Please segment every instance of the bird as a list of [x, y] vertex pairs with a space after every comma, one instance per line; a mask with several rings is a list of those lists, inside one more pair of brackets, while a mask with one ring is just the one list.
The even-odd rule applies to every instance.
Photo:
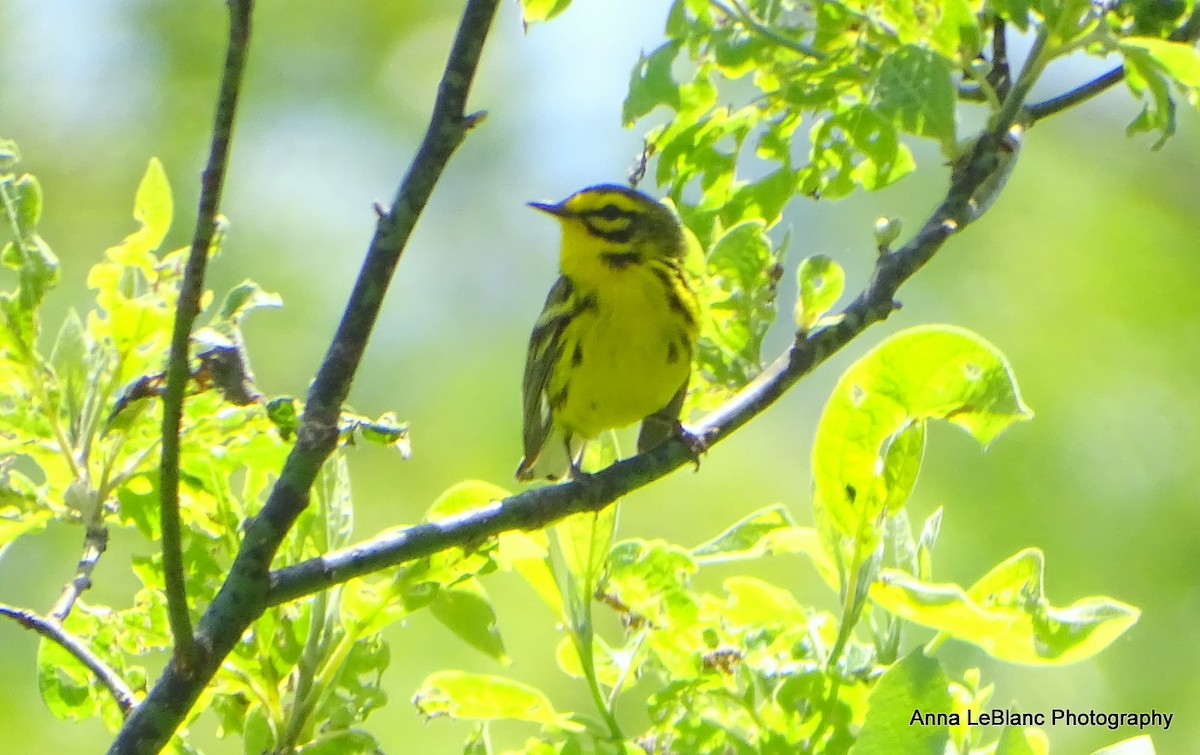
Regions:
[[529, 206], [557, 218], [562, 230], [558, 279], [553, 284], [530, 337], [523, 379], [523, 458], [515, 473], [519, 481], [586, 477], [579, 466], [586, 443], [603, 432], [641, 421], [637, 447], [641, 453], [676, 435], [689, 438], [679, 419], [689, 382], [700, 326], [701, 304], [684, 268], [686, 244], [682, 225], [670, 208], [638, 190], [615, 184], [601, 184], [581, 189], [558, 203], [529, 202]]

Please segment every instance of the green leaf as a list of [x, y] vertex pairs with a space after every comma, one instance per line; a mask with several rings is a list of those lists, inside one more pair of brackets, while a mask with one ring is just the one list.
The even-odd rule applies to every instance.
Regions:
[[622, 620], [630, 625], [647, 624], [651, 626], [686, 626], [695, 622], [697, 596], [689, 589], [690, 579], [698, 568], [685, 549], [661, 540], [650, 541], [633, 539], [619, 542], [611, 549], [605, 571], [605, 578], [599, 589], [604, 595], [605, 602], [617, 609], [622, 615]]
[[496, 614], [486, 592], [477, 579], [469, 578], [450, 586], [442, 587], [437, 593], [429, 607], [432, 615], [458, 636], [476, 649], [506, 665], [511, 662], [506, 653], [496, 622]]
[[57, 377], [57, 387], [60, 392], [62, 407], [66, 414], [73, 439], [81, 427], [85, 405], [95, 403], [98, 386], [88, 375], [91, 365], [92, 347], [84, 325], [76, 310], [72, 308], [68, 311], [51, 352], [50, 363]]
[[748, 515], [711, 540], [693, 548], [690, 553], [695, 564], [702, 565], [758, 559], [771, 555], [798, 554], [809, 556], [822, 577], [833, 589], [837, 590], [837, 571], [823, 550], [818, 533], [814, 528], [796, 526], [784, 506], [777, 504]]
[[[631, 686], [637, 682], [636, 674], [628, 674], [627, 666], [634, 661], [636, 652], [627, 648], [614, 651], [600, 635], [594, 636], [589, 660], [596, 678], [600, 683], [611, 690], [621, 684], [623, 689]], [[559, 669], [568, 676], [577, 679], [587, 679], [574, 636], [563, 636], [556, 647], [554, 656]], [[629, 644], [635, 644], [639, 641], [632, 637]]]
[[989, 0], [988, 7], [1002, 18], [1016, 26], [1019, 31], [1024, 32], [1028, 30], [1030, 9], [1033, 4], [1032, 0]]
[[849, 146], [864, 159], [857, 161], [852, 157], [849, 164], [842, 167], [842, 173], [869, 192], [887, 187], [915, 169], [915, 162], [907, 146], [901, 142], [895, 124], [884, 117], [877, 110], [864, 106], [859, 106], [846, 109], [833, 118], [831, 123], [843, 130]]
[[616, 509], [610, 506], [598, 512], [585, 512], [569, 516], [554, 526], [566, 566], [569, 572], [579, 578], [582, 583], [593, 584], [598, 576], [612, 543], [616, 525]]
[[236, 323], [247, 313], [255, 309], [266, 308], [278, 308], [283, 306], [282, 298], [278, 294], [265, 291], [257, 283], [247, 280], [230, 290], [221, 305], [217, 313], [217, 319]]
[[795, 310], [795, 320], [800, 331], [809, 332], [839, 299], [844, 289], [844, 271], [838, 263], [823, 255], [817, 255], [805, 259], [800, 264], [797, 275], [799, 292]]
[[[619, 503], [615, 503], [599, 511], [579, 513], [569, 516], [555, 524], [553, 528], [566, 569], [569, 585], [566, 595], [567, 599], [568, 621], [575, 630], [584, 629], [588, 623], [588, 608], [615, 536]], [[597, 442], [588, 444], [583, 461], [584, 470], [605, 468], [617, 458], [615, 435], [606, 432]]]
[[699, 563], [711, 563], [760, 558], [771, 553], [768, 543], [770, 536], [781, 531], [797, 529], [784, 506], [776, 504], [747, 515], [716, 537], [692, 549], [691, 556]]
[[1176, 106], [1169, 90], [1167, 77], [1162, 68], [1153, 57], [1139, 47], [1133, 46], [1124, 50], [1124, 68], [1126, 84], [1131, 91], [1145, 102], [1143, 109], [1127, 127], [1126, 135], [1158, 130], [1161, 138], [1151, 147], [1156, 150], [1162, 147], [1167, 139], [1176, 132]]
[[765, 222], [759, 218], [738, 223], [723, 234], [708, 255], [708, 282], [703, 294], [709, 313], [701, 335], [699, 364], [722, 384], [739, 387], [761, 370], [761, 343], [775, 316], [775, 300], [778, 258], [767, 235]]
[[932, 581], [932, 552], [940, 532], [943, 508], [939, 506], [924, 522], [917, 544], [917, 553], [918, 569], [915, 576], [924, 581]]
[[43, 205], [42, 191], [36, 178], [26, 174], [15, 180], [0, 180], [0, 205], [16, 240], [5, 245], [0, 253], [0, 262], [18, 272], [18, 286], [14, 296], [4, 295], [0, 300], [6, 333], [14, 351], [25, 356], [32, 355], [38, 334], [38, 310], [45, 296], [59, 281], [59, 262], [53, 252], [37, 232]]
[[520, 720], [569, 731], [581, 731], [583, 727], [556, 711], [547, 696], [536, 688], [499, 676], [447, 670], [436, 672], [425, 679], [412, 699], [421, 715], [428, 719], [447, 717], [463, 720]]
[[1147, 735], [1139, 735], [1094, 751], [1091, 755], [1155, 755], [1156, 750], [1151, 737]]
[[867, 715], [858, 739], [850, 751], [854, 755], [889, 755], [893, 753], [943, 753], [949, 738], [949, 730], [947, 725], [913, 724], [912, 719], [917, 714], [949, 714], [952, 710], [952, 700], [948, 690], [948, 681], [937, 660], [925, 656], [921, 650], [916, 650], [890, 668], [881, 676], [868, 697]]
[[[358, 580], [348, 583], [340, 593], [342, 621], [358, 636], [367, 636], [376, 634], [392, 623], [406, 617], [411, 612], [427, 606], [438, 589], [437, 585], [429, 586], [424, 582], [414, 585], [404, 580], [407, 574], [403, 569], [394, 580]], [[418, 587], [423, 588], [424, 602], [414, 600], [412, 593]]]
[[146, 249], [156, 249], [160, 246], [168, 231], [173, 217], [173, 200], [168, 180], [164, 169], [157, 157], [151, 158], [136, 192], [133, 217], [142, 224], [141, 235]]
[[37, 227], [41, 218], [43, 202], [43, 194], [39, 183], [34, 176], [26, 174], [22, 176], [12, 185], [15, 193], [15, 203], [14, 229], [18, 238], [24, 240], [31, 238], [37, 231]]
[[952, 80], [953, 70], [950, 61], [930, 50], [911, 45], [906, 45], [884, 57], [879, 69], [879, 78], [875, 93], [880, 111], [892, 114], [901, 128], [910, 133], [939, 140], [945, 149], [953, 149], [957, 141], [955, 119], [956, 92]]
[[478, 480], [465, 480], [450, 487], [439, 496], [426, 512], [425, 517], [426, 521], [436, 521], [487, 506], [508, 497], [511, 493], [507, 490], [491, 483]]
[[44, 638], [38, 642], [37, 664], [39, 689], [43, 702], [54, 716], [64, 720], [80, 721], [100, 714], [101, 697], [106, 694], [94, 681], [90, 672], [73, 656], [56, 643]]
[[[386, 642], [377, 633], [364, 637], [360, 637], [350, 645], [350, 650], [337, 670], [331, 685], [319, 690], [320, 699], [312, 716], [328, 734], [348, 730], [366, 719], [373, 712], [386, 704], [387, 696], [382, 686], [382, 677], [390, 662], [390, 651]], [[274, 645], [266, 644], [258, 652], [260, 656], [278, 656]], [[338, 650], [333, 650], [329, 662], [336, 662]], [[253, 669], [261, 679], [262, 673], [257, 665]], [[303, 642], [304, 637], [297, 637], [294, 641]], [[298, 630], [303, 626], [292, 626]]]
[[1139, 55], [1143, 54], [1176, 83], [1187, 89], [1200, 89], [1200, 50], [1192, 43], [1177, 42], [1151, 37], [1129, 37], [1120, 41], [1119, 46], [1123, 54], [1127, 56], [1131, 54]]
[[398, 451], [402, 459], [410, 459], [412, 451], [409, 431], [410, 427], [409, 422], [399, 421], [394, 412], [389, 411], [374, 420], [344, 412], [342, 418], [344, 437], [352, 438], [358, 436], [368, 442], [393, 448]]
[[[53, 516], [50, 511], [43, 510], [18, 512], [8, 507], [0, 505], [0, 560], [4, 556], [9, 546], [20, 537], [27, 534], [35, 534], [44, 530]], [[7, 483], [0, 489], [0, 495], [7, 493]]]
[[283, 440], [290, 440], [299, 428], [300, 424], [300, 418], [295, 397], [281, 396], [267, 402], [266, 409], [268, 419], [278, 430]]
[[1049, 742], [1044, 732], [1037, 728], [1007, 725], [997, 742], [995, 751], [992, 755], [1049, 755]]
[[[312, 508], [315, 515], [310, 550], [303, 550], [294, 553], [294, 561], [320, 555], [330, 550], [348, 545], [353, 531], [354, 511], [350, 470], [345, 453], [337, 451], [322, 466], [312, 491], [318, 505]], [[301, 527], [298, 523], [294, 536], [299, 536]]]
[[1032, 415], [1022, 401], [1008, 362], [994, 346], [967, 330], [941, 325], [912, 328], [891, 336], [844, 372], [823, 411], [816, 432], [812, 462], [815, 496], [821, 511], [821, 522], [855, 541], [865, 537], [866, 552], [873, 549], [871, 527], [881, 510], [894, 511], [904, 504], [914, 484], [923, 448], [923, 423], [931, 419], [945, 419], [967, 430], [984, 446], [1007, 427]]
[[500, 534], [495, 558], [498, 568], [515, 571], [530, 585], [556, 618], [563, 618], [563, 607], [562, 596], [557, 583], [551, 563], [548, 539], [544, 529], [532, 532], [512, 531]]
[[752, 626], [770, 626], [781, 623], [789, 625], [804, 626], [807, 622], [807, 608], [801, 605], [789, 591], [765, 581], [751, 577], [739, 576], [726, 579], [722, 585], [728, 596], [722, 615], [723, 620], [735, 625]]
[[523, 22], [527, 25], [533, 23], [547, 21], [565, 11], [570, 4], [571, 0], [521, 0]]
[[672, 65], [681, 47], [680, 42], [670, 41], [660, 46], [648, 56], [642, 55], [631, 73], [628, 93], [624, 102], [622, 112], [622, 122], [628, 127], [661, 104], [677, 111], [681, 105], [680, 89], [671, 72]]
[[[378, 740], [369, 732], [359, 729], [349, 729], [324, 733], [296, 750], [298, 755], [375, 755], [382, 752]], [[251, 752], [258, 753], [268, 751], [256, 749]]]
[[925, 583], [905, 573], [885, 569], [870, 590], [870, 598], [890, 612], [915, 623], [936, 629], [953, 638], [974, 644], [998, 659], [1039, 666], [1060, 665], [1086, 660], [1103, 650], [1138, 620], [1140, 613], [1136, 608], [1107, 597], [1084, 598], [1064, 608], [1051, 607], [1043, 592], [1044, 559], [1040, 550], [1027, 548], [997, 566], [966, 591], [956, 584]]

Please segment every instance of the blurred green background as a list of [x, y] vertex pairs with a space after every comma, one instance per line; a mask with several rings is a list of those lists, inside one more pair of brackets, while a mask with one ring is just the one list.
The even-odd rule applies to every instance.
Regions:
[[[977, 664], [996, 685], [993, 705], [1031, 711], [1068, 708], [1176, 713], [1170, 732], [1152, 732], [1161, 752], [1187, 752], [1200, 737], [1200, 540], [1195, 470], [1200, 458], [1200, 241], [1200, 118], [1181, 112], [1180, 134], [1155, 153], [1151, 138], [1122, 136], [1137, 107], [1121, 89], [1034, 128], [1002, 199], [982, 221], [954, 241], [900, 294], [905, 308], [793, 390], [776, 407], [708, 455], [698, 475], [686, 470], [624, 501], [619, 534], [694, 545], [760, 506], [783, 501], [800, 521], [811, 522], [807, 461], [815, 417], [841, 369], [890, 332], [919, 323], [949, 322], [975, 329], [1007, 353], [1036, 419], [1001, 437], [986, 453], [952, 427], [936, 427], [910, 513], [918, 520], [940, 504], [946, 508], [935, 576], [967, 584], [1025, 545], [1046, 550], [1048, 595], [1058, 604], [1105, 593], [1143, 609], [1142, 622], [1093, 662], [1049, 670], [998, 665], [973, 648], [947, 645], [942, 655], [955, 672]], [[454, 157], [406, 253], [350, 400], [366, 415], [393, 409], [413, 423], [414, 457], [402, 464], [389, 451], [363, 446], [352, 452], [359, 536], [417, 518], [443, 488], [466, 477], [508, 485], [519, 454], [519, 384], [527, 334], [555, 272], [557, 227], [522, 206], [527, 199], [557, 199], [588, 183], [623, 180], [641, 145], [640, 132], [620, 128], [620, 105], [632, 64], [659, 43], [667, 0], [577, 0], [563, 18], [523, 32], [516, 2], [503, 2], [471, 101], [490, 114]], [[224, 207], [232, 225], [224, 256], [212, 266], [212, 286], [220, 291], [249, 277], [284, 296], [285, 309], [254, 314], [246, 332], [262, 390], [302, 395], [333, 329], [374, 224], [373, 201], [389, 200], [420, 138], [461, 3], [261, 1]], [[175, 190], [177, 223], [168, 244], [182, 247], [190, 234], [226, 27], [223, 2], [9, 0], [0, 6], [0, 136], [15, 139], [46, 192], [43, 233], [63, 262], [63, 284], [50, 300], [49, 330], [70, 306], [87, 306], [86, 271], [104, 250], [130, 232], [133, 191], [150, 155], [162, 158]], [[446, 721], [420, 722], [407, 700], [427, 672], [454, 667], [511, 675], [546, 688], [561, 709], [589, 709], [585, 689], [555, 672], [553, 619], [514, 578], [488, 580], [513, 664], [505, 669], [472, 651], [423, 614], [391, 632], [390, 705], [367, 721], [388, 751], [456, 752], [468, 727]], [[846, 266], [851, 291], [863, 283], [874, 253], [870, 226], [878, 215], [900, 217], [914, 230], [943, 190], [946, 171], [935, 149], [919, 146], [920, 173], [877, 195], [791, 205], [779, 230], [792, 230], [789, 270], [806, 254], [826, 253]], [[0, 624], [0, 725], [8, 752], [97, 751], [109, 741], [99, 722], [57, 722], [39, 702], [34, 665], [37, 637], [10, 622]], [[83, 532], [63, 525], [13, 547], [0, 564], [0, 601], [46, 610], [74, 569]], [[125, 557], [147, 545], [119, 537], [95, 573], [96, 599], [124, 603], [132, 582]], [[778, 557], [755, 570], [824, 608], [834, 604], [803, 559]], [[1057, 728], [1049, 730], [1056, 752], [1083, 752], [1137, 732]], [[1102, 69], [1096, 61], [1052, 68], [1035, 96], [1053, 94]], [[209, 752], [240, 752], [240, 743], [215, 740], [207, 717], [194, 730]], [[716, 591], [732, 568], [702, 572], [699, 585]], [[515, 743], [533, 732], [513, 724], [497, 730]], [[788, 342], [786, 324], [773, 332], [769, 354]], [[795, 293], [790, 272], [781, 291], [785, 312]], [[635, 692], [623, 713], [642, 717]]]

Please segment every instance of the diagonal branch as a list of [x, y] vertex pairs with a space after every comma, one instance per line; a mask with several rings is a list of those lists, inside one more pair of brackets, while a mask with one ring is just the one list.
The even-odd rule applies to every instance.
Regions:
[[132, 691], [118, 673], [97, 656], [75, 636], [63, 628], [60, 621], [55, 618], [44, 618], [30, 611], [0, 604], [0, 615], [11, 618], [26, 628], [33, 630], [46, 639], [57, 644], [88, 669], [113, 696], [123, 715], [127, 715], [137, 702]]
[[[457, 546], [466, 547], [507, 530], [541, 528], [572, 513], [601, 510], [622, 496], [664, 476], [693, 459], [687, 443], [677, 439], [644, 453], [621, 461], [582, 480], [528, 490], [476, 510], [414, 526], [272, 572], [268, 601], [275, 606], [345, 581]], [[700, 421], [695, 429], [705, 436], [710, 446], [720, 442], [766, 409], [789, 388], [874, 323], [885, 319], [897, 306], [893, 298], [898, 288], [932, 257], [949, 237], [977, 218], [990, 200], [986, 193], [1015, 157], [1015, 146], [1004, 122], [996, 130], [984, 134], [952, 173], [948, 193], [908, 245], [880, 257], [872, 276], [860, 294], [841, 313], [837, 323], [821, 330], [798, 334], [794, 345], [734, 397]]]
[[[1062, 111], [1097, 96], [1125, 79], [1125, 66], [1120, 65], [1081, 85], [1062, 94], [1028, 106], [1027, 111], [1032, 123]], [[1200, 5], [1198, 5], [1186, 21], [1167, 37], [1169, 41], [1185, 43], [1195, 42], [1200, 36]]]
[[227, 165], [233, 126], [248, 51], [253, 0], [230, 0], [229, 5], [230, 19], [229, 40], [216, 111], [208, 162], [203, 172], [197, 220], [180, 290], [166, 374], [167, 378], [163, 402], [162, 447], [160, 467], [160, 510], [164, 579], [168, 603], [168, 615], [178, 661], [186, 666], [196, 662], [198, 651], [194, 643], [188, 607], [182, 555], [179, 508], [180, 438], [184, 396], [189, 376], [189, 344], [192, 328], [200, 310], [208, 256], [213, 237]]
[[243, 542], [225, 582], [197, 625], [198, 662], [190, 667], [172, 660], [143, 703], [133, 712], [111, 747], [109, 753], [140, 753], [160, 750], [181, 724], [216, 671], [248, 627], [268, 606], [269, 567], [278, 547], [308, 502], [308, 493], [321, 466], [335, 448], [338, 436], [338, 417], [380, 309], [385, 291], [411, 232], [448, 160], [483, 114], [464, 114], [465, 103], [499, 0], [468, 0], [441, 80], [428, 129], [390, 208], [382, 213], [342, 319], [310, 390], [297, 440], [260, 514], [246, 523]]
[[1041, 102], [1030, 105], [1027, 109], [1032, 123], [1083, 102], [1096, 96], [1124, 80], [1125, 71], [1123, 66], [1118, 66], [1103, 74], [1067, 92], [1047, 99]]

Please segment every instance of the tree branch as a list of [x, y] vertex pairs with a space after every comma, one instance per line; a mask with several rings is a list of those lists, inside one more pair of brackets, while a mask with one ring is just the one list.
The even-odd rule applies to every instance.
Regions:
[[102, 504], [96, 506], [95, 514], [87, 517], [83, 553], [78, 562], [75, 576], [64, 588], [60, 596], [51, 609], [50, 614], [51, 618], [59, 622], [64, 621], [69, 614], [78, 598], [85, 590], [91, 587], [91, 575], [101, 556], [107, 548], [108, 530], [102, 521]]
[[382, 303], [383, 296], [409, 236], [448, 160], [482, 114], [465, 115], [464, 106], [499, 0], [468, 0], [442, 77], [428, 129], [391, 206], [381, 217], [342, 319], [310, 390], [297, 440], [260, 514], [247, 522], [243, 542], [225, 582], [197, 625], [198, 662], [192, 667], [172, 661], [145, 700], [127, 720], [109, 753], [140, 753], [160, 750], [186, 717], [201, 692], [248, 627], [268, 607], [269, 566], [281, 542], [307, 504], [308, 492], [323, 462], [334, 451], [338, 436], [338, 417]]
[[[402, 529], [271, 573], [268, 603], [277, 605], [369, 573], [455, 547], [467, 547], [510, 529], [538, 529], [574, 513], [602, 510], [618, 498], [653, 481], [692, 461], [692, 450], [678, 438], [649, 451], [618, 462], [584, 479], [528, 490], [476, 510]], [[880, 256], [873, 274], [861, 293], [841, 312], [837, 324], [809, 333], [798, 333], [795, 344], [725, 404], [700, 420], [694, 429], [703, 434], [712, 447], [765, 410], [789, 388], [874, 323], [885, 319], [898, 305], [892, 300], [898, 288], [926, 263], [949, 237], [976, 219], [985, 207], [979, 200], [999, 173], [1011, 166], [1016, 149], [1006, 128], [982, 134], [971, 152], [955, 166], [946, 196], [908, 245]]]
[[[1034, 104], [1027, 107], [1030, 124], [1092, 98], [1124, 80], [1125, 72], [1123, 65], [1118, 66], [1091, 80], [1065, 93]], [[1194, 42], [1200, 38], [1200, 6], [1197, 6], [1185, 22], [1167, 37], [1169, 41], [1184, 43]]]
[[1124, 79], [1125, 73], [1123, 66], [1117, 66], [1098, 77], [1065, 93], [1026, 107], [1032, 123], [1071, 107], [1096, 96], [1110, 88]]
[[0, 604], [0, 615], [9, 617], [26, 628], [33, 630], [45, 638], [59, 645], [95, 675], [100, 682], [111, 694], [124, 715], [128, 715], [137, 702], [134, 694], [118, 673], [97, 656], [76, 637], [64, 629], [59, 621], [53, 618], [44, 618], [30, 611]]
[[1002, 101], [1006, 99], [1011, 87], [1011, 73], [1007, 50], [1007, 35], [1006, 24], [1002, 17], [996, 16], [993, 20], [991, 69], [987, 75], [986, 80], [996, 94], [997, 98]]
[[731, 20], [738, 20], [748, 29], [776, 44], [803, 56], [819, 60], [825, 59], [825, 54], [808, 45], [791, 39], [774, 28], [753, 16], [749, 10], [742, 6], [738, 0], [730, 0], [732, 7], [727, 6], [720, 0], [709, 0], [709, 4], [719, 10]]
[[162, 448], [160, 467], [160, 511], [164, 580], [168, 604], [168, 616], [175, 646], [175, 661], [186, 667], [195, 664], [198, 653], [194, 641], [188, 607], [182, 555], [179, 508], [180, 437], [183, 402], [189, 376], [189, 345], [192, 328], [200, 310], [208, 256], [213, 237], [227, 165], [233, 126], [249, 44], [253, 0], [230, 0], [229, 5], [230, 19], [229, 40], [216, 111], [208, 162], [203, 172], [197, 220], [180, 290], [166, 374], [166, 387], [163, 399]]

